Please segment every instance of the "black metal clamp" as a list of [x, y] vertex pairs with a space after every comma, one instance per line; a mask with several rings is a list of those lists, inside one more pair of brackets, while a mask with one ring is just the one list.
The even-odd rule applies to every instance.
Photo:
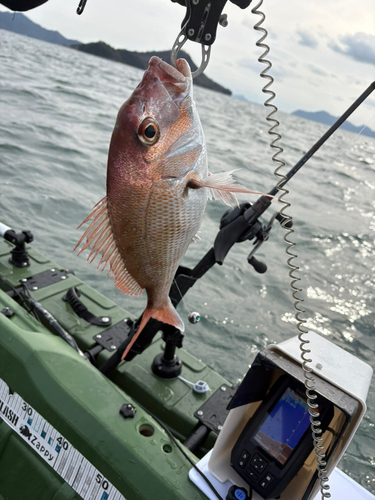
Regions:
[[[189, 40], [197, 42], [206, 45], [212, 45], [216, 38], [216, 32], [218, 24], [226, 28], [228, 23], [226, 14], [221, 14], [228, 0], [173, 0], [171, 1], [187, 7], [186, 13], [181, 25]], [[247, 8], [250, 4], [252, 0], [229, 0], [233, 3], [243, 9]]]
[[[227, 15], [222, 13], [227, 0], [171, 0], [187, 7], [186, 13], [182, 23], [182, 28], [176, 39], [171, 52], [171, 62], [172, 66], [176, 67], [177, 56], [183, 45], [189, 40], [202, 44], [202, 60], [199, 69], [192, 73], [193, 78], [197, 77], [204, 71], [208, 64], [210, 57], [211, 46], [216, 39], [216, 31], [219, 24], [224, 27], [228, 26]], [[250, 5], [251, 0], [229, 0], [233, 3], [243, 9]]]

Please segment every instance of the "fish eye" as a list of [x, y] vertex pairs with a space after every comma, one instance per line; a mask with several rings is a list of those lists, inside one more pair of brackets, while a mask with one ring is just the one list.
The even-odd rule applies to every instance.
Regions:
[[145, 118], [139, 127], [138, 132], [138, 137], [141, 142], [147, 145], [152, 145], [156, 143], [159, 139], [160, 135], [160, 131], [158, 123], [153, 118], [149, 117]]

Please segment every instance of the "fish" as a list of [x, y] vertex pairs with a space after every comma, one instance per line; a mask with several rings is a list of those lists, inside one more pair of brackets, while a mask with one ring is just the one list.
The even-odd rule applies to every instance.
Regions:
[[83, 243], [78, 255], [89, 247], [91, 251], [87, 259], [90, 263], [101, 253], [98, 269], [109, 267], [108, 275], [112, 276], [116, 287], [129, 296], [140, 296], [145, 289], [147, 296], [147, 305], [138, 328], [123, 354], [123, 360], [151, 317], [172, 326], [184, 332], [184, 323], [169, 299], [169, 291], [178, 267], [190, 243], [195, 240], [203, 219], [206, 205], [208, 199], [218, 199], [230, 206], [238, 202], [235, 193], [248, 193], [263, 194], [248, 189], [232, 179], [233, 171], [212, 174], [208, 171], [207, 148], [203, 130], [193, 98], [192, 74], [188, 62], [182, 58], [177, 61], [177, 69], [153, 55], [141, 81], [132, 94], [119, 110], [110, 143], [108, 157], [106, 194], [80, 226], [91, 221], [74, 250]]

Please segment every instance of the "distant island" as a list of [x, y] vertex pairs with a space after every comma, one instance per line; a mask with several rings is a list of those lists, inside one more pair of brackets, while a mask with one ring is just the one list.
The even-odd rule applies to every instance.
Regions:
[[247, 98], [244, 95], [240, 94], [233, 94], [232, 97], [238, 100], [245, 102], [249, 102]]
[[[81, 44], [72, 46], [72, 48], [101, 57], [136, 67], [145, 70], [147, 69], [149, 60], [152, 56], [156, 55], [165, 61], [170, 61], [171, 51], [132, 52], [125, 49], [115, 49], [109, 45], [103, 42], [96, 42], [98, 43]], [[209, 89], [229, 95], [233, 94], [230, 90], [225, 88], [212, 80], [205, 75], [201, 74], [193, 80], [195, 84]], [[189, 55], [183, 51], [179, 51], [179, 57], [186, 59], [190, 66], [192, 71], [196, 71], [197, 67], [194, 63]]]
[[[18, 12], [14, 13], [0, 12], [0, 28], [37, 39], [73, 48], [80, 51], [88, 53], [118, 62], [127, 64], [142, 69], [147, 69], [149, 60], [152, 55], [156, 55], [166, 61], [170, 61], [170, 51], [134, 52], [123, 49], [117, 50], [103, 42], [84, 44], [76, 40], [70, 40], [65, 38], [58, 32], [45, 29], [33, 22], [26, 16]], [[195, 84], [231, 96], [232, 92], [209, 78], [203, 74], [194, 79]], [[187, 60], [193, 72], [198, 68], [186, 52], [181, 51], [179, 55]]]
[[[333, 116], [328, 113], [324, 111], [313, 112], [309, 112], [301, 110], [298, 110], [294, 112], [293, 111], [292, 115], [307, 119], [324, 124], [330, 126], [336, 122], [338, 118]], [[357, 134], [362, 130], [363, 126], [356, 126], [346, 120], [340, 127], [341, 128]], [[367, 127], [363, 130], [362, 134], [370, 137], [375, 138], [375, 132]]]
[[45, 29], [30, 20], [29, 18], [22, 14], [17, 12], [16, 13], [0, 12], [0, 29], [3, 29], [51, 43], [67, 46], [75, 45], [80, 43], [79, 41], [66, 39], [59, 32]]

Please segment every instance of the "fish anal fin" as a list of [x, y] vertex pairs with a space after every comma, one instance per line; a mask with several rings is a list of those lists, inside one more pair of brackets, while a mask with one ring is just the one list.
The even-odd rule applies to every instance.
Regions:
[[91, 213], [82, 224], [92, 219], [89, 226], [85, 231], [73, 251], [74, 251], [83, 243], [82, 247], [78, 253], [79, 254], [88, 247], [92, 249], [87, 260], [91, 262], [95, 259], [98, 254], [101, 254], [101, 259], [98, 267], [103, 264], [102, 271], [109, 265], [110, 270], [108, 274], [113, 276], [116, 287], [127, 295], [134, 296], [142, 295], [143, 289], [129, 273], [118, 249], [112, 230], [108, 214], [107, 197], [104, 197], [94, 208]]

